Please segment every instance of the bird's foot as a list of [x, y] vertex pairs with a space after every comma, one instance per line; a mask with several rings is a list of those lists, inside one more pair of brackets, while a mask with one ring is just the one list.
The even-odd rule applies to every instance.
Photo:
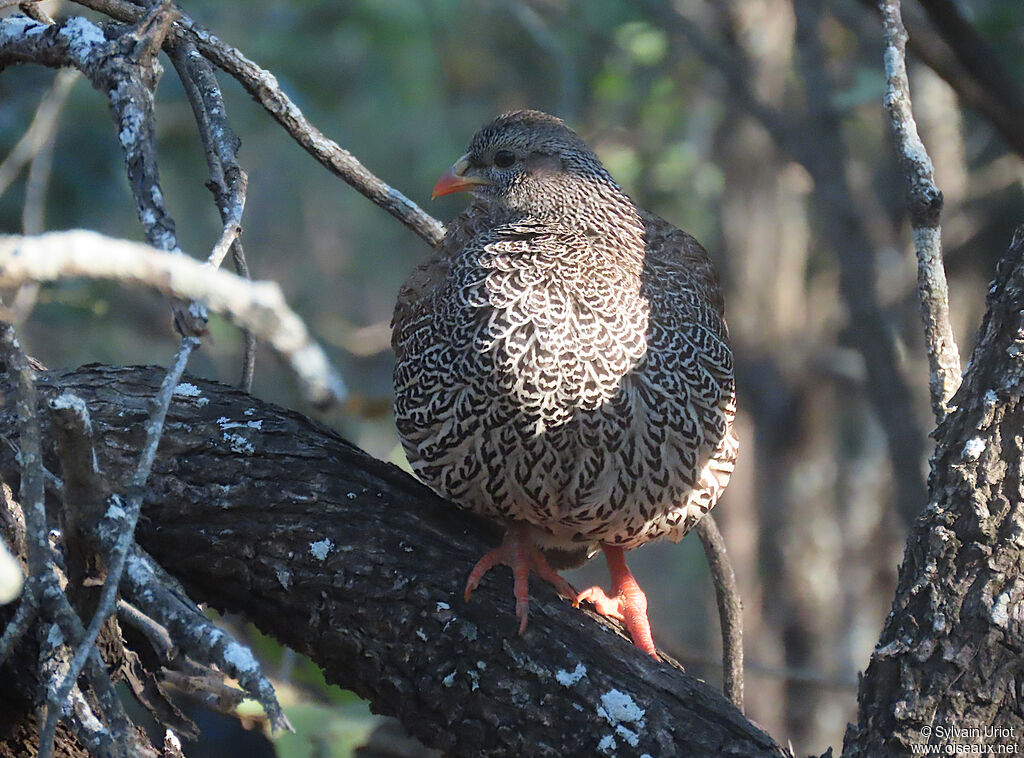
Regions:
[[584, 601], [592, 603], [597, 612], [623, 622], [630, 634], [635, 646], [660, 661], [654, 645], [650, 624], [647, 615], [647, 598], [625, 564], [624, 553], [622, 547], [602, 546], [607, 560], [612, 580], [614, 595], [610, 597], [599, 587], [591, 587], [576, 595], [574, 599], [574, 606]]
[[528, 578], [531, 570], [543, 579], [553, 585], [559, 594], [573, 599], [578, 595], [575, 589], [551, 567], [535, 542], [532, 528], [527, 524], [515, 523], [509, 527], [500, 546], [488, 552], [479, 560], [470, 573], [466, 586], [464, 596], [467, 601], [472, 593], [479, 585], [484, 575], [494, 566], [505, 565], [512, 569], [514, 581], [513, 588], [516, 605], [516, 615], [520, 622], [518, 634], [522, 635], [527, 627], [529, 602]]

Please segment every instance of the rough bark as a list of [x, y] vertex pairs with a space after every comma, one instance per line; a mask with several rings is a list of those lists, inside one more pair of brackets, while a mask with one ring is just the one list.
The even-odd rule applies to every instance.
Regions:
[[1022, 474], [1024, 436], [1024, 231], [1021, 227], [999, 266], [988, 296], [988, 309], [962, 386], [951, 402], [954, 409], [938, 428], [930, 478], [930, 504], [915, 523], [907, 545], [894, 604], [859, 690], [859, 723], [847, 729], [844, 756], [906, 755], [911, 744], [964, 745], [1019, 745], [1024, 739], [1021, 699], [1024, 694], [1024, 478]]
[[[184, 583], [194, 598], [222, 610], [239, 612], [288, 645], [313, 656], [331, 680], [366, 697], [377, 711], [397, 715], [414, 735], [451, 755], [591, 755], [599, 752], [660, 756], [778, 756], [786, 753], [710, 687], [670, 665], [656, 663], [592, 614], [574, 609], [546, 587], [534, 587], [529, 630], [517, 638], [509, 577], [496, 573], [465, 603], [461, 593], [469, 568], [495, 537], [486, 524], [440, 499], [398, 468], [372, 459], [330, 431], [296, 413], [265, 404], [236, 389], [190, 377], [170, 409], [137, 533], [138, 542]], [[69, 389], [86, 400], [93, 420], [101, 465], [107, 473], [132, 471], [151, 397], [163, 373], [160, 369], [92, 367], [40, 376], [41, 399]], [[10, 446], [0, 446], [0, 473], [9, 484], [17, 481], [17, 467]], [[13, 411], [0, 411], [0, 435], [14, 439]]]

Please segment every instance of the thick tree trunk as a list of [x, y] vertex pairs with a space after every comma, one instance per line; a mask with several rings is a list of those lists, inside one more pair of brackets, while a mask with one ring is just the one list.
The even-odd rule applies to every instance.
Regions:
[[907, 544], [895, 602], [859, 689], [859, 724], [849, 726], [843, 756], [907, 755], [911, 745], [934, 744], [946, 751], [969, 745], [1024, 746], [1024, 663], [1024, 475], [1024, 260], [1024, 227], [1020, 228], [1000, 265], [988, 298], [988, 310], [964, 380], [952, 403], [954, 409], [936, 431], [937, 448], [932, 461], [929, 505], [917, 519]]
[[[524, 637], [516, 637], [510, 577], [496, 570], [466, 603], [462, 597], [466, 574], [494, 538], [486, 524], [439, 498], [398, 468], [373, 459], [314, 422], [220, 384], [189, 378], [171, 407], [137, 533], [139, 543], [185, 584], [194, 599], [243, 615], [286, 644], [313, 657], [331, 680], [368, 698], [375, 710], [395, 715], [422, 741], [457, 756], [587, 755], [609, 753], [660, 756], [779, 756], [785, 753], [714, 690], [670, 663], [658, 663], [634, 648], [624, 636], [585, 611], [574, 609], [545, 586], [534, 586], [529, 627]], [[39, 377], [42, 400], [68, 390], [85, 399], [93, 418], [101, 467], [112, 480], [133, 470], [148, 404], [164, 372], [158, 369], [91, 366], [70, 372], [52, 372]], [[17, 482], [17, 468], [10, 445], [0, 449], [0, 473], [9, 484]], [[13, 408], [0, 412], [0, 435], [15, 438]]]

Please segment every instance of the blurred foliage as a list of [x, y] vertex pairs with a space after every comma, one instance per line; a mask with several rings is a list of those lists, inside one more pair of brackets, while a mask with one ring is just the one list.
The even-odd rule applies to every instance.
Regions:
[[[828, 583], [880, 541], [853, 524], [883, 522], [887, 501], [884, 444], [858, 384], [858, 363], [844, 344], [845, 315], [836, 293], [836, 262], [818, 234], [823, 220], [808, 216], [809, 177], [742, 112], [721, 72], [637, 4], [607, 0], [354, 0], [342, 4], [307, 0], [179, 0], [185, 11], [272, 73], [314, 124], [387, 181], [445, 221], [464, 207], [465, 197], [428, 200], [433, 181], [461, 152], [475, 128], [507, 108], [534, 107], [558, 114], [579, 130], [636, 200], [699, 237], [723, 272], [732, 318], [745, 427], [741, 471], [721, 510], [730, 542], [753, 554], [745, 599], [756, 613], [761, 588], [785, 558], [831, 548], [842, 553], [843, 565], [808, 568], [803, 592], [823, 598], [837, 593]], [[386, 327], [398, 286], [427, 251], [421, 241], [309, 158], [228, 76], [220, 74], [230, 120], [243, 142], [239, 158], [250, 178], [243, 237], [254, 278], [275, 279], [341, 368], [365, 413], [328, 412], [323, 418], [378, 458], [401, 458], [389, 413], [391, 360]], [[834, 0], [820, 33], [852, 163], [848, 172], [877, 249], [880, 289], [894, 332], [899, 334], [926, 419], [926, 386], [899, 180], [882, 114], [881, 36], [872, 12], [853, 0]], [[939, 187], [953, 186], [953, 169], [967, 176], [960, 197], [947, 193], [946, 251], [957, 332], [966, 354], [980, 315], [984, 284], [1022, 213], [1021, 164], [982, 120], [955, 104], [921, 126], [932, 151], [953, 150], [949, 162], [935, 154]], [[165, 302], [104, 283], [70, 282], [45, 289], [25, 335], [28, 348], [48, 365], [167, 362], [175, 349]], [[118, 237], [142, 238], [105, 101], [83, 82], [72, 93], [61, 118], [46, 206], [46, 228], [89, 227]], [[803, 107], [789, 7], [784, 0], [677, 1], [671, 4], [717, 46], [746, 56], [755, 90], [786, 116]], [[203, 258], [219, 234], [219, 219], [205, 187], [206, 167], [190, 109], [169, 62], [156, 97], [162, 185], [185, 252]], [[715, 651], [717, 630], [705, 566], [695, 539], [678, 546], [657, 545], [638, 552], [635, 569], [648, 590], [655, 630], [670, 648]], [[847, 638], [800, 658], [796, 623], [807, 620], [780, 598], [766, 598], [752, 654], [781, 665], [825, 665], [846, 682], [864, 662], [889, 592], [883, 579], [877, 589], [865, 578], [857, 591], [878, 596], [869, 611], [847, 602], [860, 625], [837, 623]], [[281, 755], [345, 755], [367, 722], [366, 710], [313, 677], [304, 662], [292, 674], [318, 702], [288, 708], [301, 735], [278, 742]], [[960, 4], [1017, 79], [1024, 68], [1024, 4], [1016, 0], [966, 0]], [[0, 155], [6, 155], [25, 130], [53, 72], [23, 65], [0, 75]], [[193, 372], [233, 383], [240, 370], [241, 340], [232, 326], [214, 319], [211, 340], [190, 365]], [[258, 357], [255, 394], [308, 412], [283, 368], [264, 351]], [[820, 730], [801, 735], [836, 742], [854, 704], [849, 688], [813, 712]], [[748, 683], [751, 713], [780, 737], [777, 708], [785, 693], [755, 679]], [[819, 504], [820, 518], [770, 544], [768, 529], [793, 501]], [[20, 229], [25, 184], [18, 180], [0, 199], [0, 232]], [[951, 126], [959, 142], [933, 137], [930, 122]], [[602, 582], [601, 567], [587, 566], [574, 582]], [[63, 1], [52, 5], [56, 14], [96, 15]], [[270, 665], [281, 655], [275, 644], [258, 642]], [[742, 518], [758, 519], [760, 531], [744, 536]], [[697, 661], [694, 669], [714, 679], [718, 671]], [[762, 395], [756, 389], [766, 376], [776, 389]], [[331, 753], [306, 749], [321, 738]], [[778, 467], [767, 479], [754, 468]], [[898, 546], [878, 560], [894, 562]]]

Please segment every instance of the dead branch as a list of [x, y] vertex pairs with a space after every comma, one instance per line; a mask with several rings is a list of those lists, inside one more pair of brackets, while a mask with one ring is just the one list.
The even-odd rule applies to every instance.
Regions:
[[346, 393], [344, 384], [319, 346], [310, 337], [301, 319], [286, 305], [279, 286], [273, 282], [251, 282], [224, 271], [214, 270], [184, 255], [162, 252], [143, 244], [109, 238], [87, 231], [49, 232], [36, 237], [0, 236], [0, 286], [18, 286], [27, 282], [49, 282], [72, 277], [102, 278], [148, 287], [169, 295], [201, 301], [214, 311], [221, 313], [265, 339], [289, 363], [312, 402], [322, 404], [343, 399]]
[[[212, 268], [219, 268], [229, 249], [232, 253], [237, 273], [248, 280], [250, 276], [240, 235], [249, 177], [236, 161], [240, 142], [228, 121], [222, 94], [211, 65], [199, 53], [190, 41], [184, 40], [170, 46], [170, 56], [190, 102], [204, 147], [210, 176], [207, 186], [213, 194], [222, 220], [222, 233], [207, 261]], [[244, 330], [245, 350], [240, 387], [251, 391], [255, 362], [255, 337], [250, 330]]]
[[[119, 521], [111, 550], [104, 556], [108, 571], [95, 612], [60, 683], [49, 691], [47, 716], [40, 734], [40, 755], [44, 756], [51, 750], [62, 706], [69, 696], [104, 625], [115, 610], [118, 589], [133, 540], [145, 486], [162, 432], [164, 420], [175, 388], [184, 370], [188, 357], [199, 345], [199, 341], [191, 337], [185, 337], [173, 364], [163, 379], [150, 416], [145, 425], [146, 439], [130, 483], [130, 494], [123, 508], [121, 498], [109, 500], [108, 517], [116, 513]], [[62, 395], [53, 403], [66, 399], [58, 407], [64, 410], [79, 411], [82, 429], [91, 427], [85, 403], [73, 396]], [[89, 447], [90, 458], [95, 459], [95, 448]], [[75, 453], [85, 453], [80, 447]], [[69, 505], [78, 503], [69, 499]]]
[[[170, 407], [137, 532], [138, 541], [197, 598], [223, 610], [242, 612], [267, 632], [317, 660], [329, 679], [368, 698], [377, 710], [398, 715], [414, 735], [452, 755], [583, 755], [605, 750], [663, 756], [780, 756], [786, 754], [712, 688], [686, 675], [673, 663], [660, 664], [634, 648], [621, 631], [540, 587], [531, 605], [531, 624], [525, 636], [515, 636], [516, 621], [508, 600], [508, 578], [483, 585], [468, 603], [460, 599], [467, 572], [494, 538], [490, 525], [442, 500], [397, 468], [371, 458], [314, 422], [220, 384], [187, 378]], [[148, 409], [145, 402], [161, 379], [161, 370], [92, 367], [69, 373], [52, 373], [40, 379], [42, 398], [70, 391], [87, 403], [100, 445], [100, 464], [105, 472], [130, 471]], [[10, 450], [1, 450], [0, 476], [16, 482], [18, 467]], [[130, 563], [121, 587], [133, 605], [138, 599], [128, 584], [142, 573]], [[11, 435], [12, 412], [0, 410], [0, 434]]]
[[924, 328], [930, 372], [929, 384], [932, 410], [940, 423], [949, 409], [949, 402], [959, 385], [961, 376], [960, 359], [949, 316], [948, 291], [942, 258], [940, 216], [942, 205], [942, 195], [935, 183], [933, 166], [926, 149], [918, 134], [912, 110], [905, 56], [907, 35], [901, 20], [899, 0], [881, 0], [880, 5], [886, 37], [885, 68], [887, 79], [885, 104], [895, 139], [898, 159], [906, 184], [917, 264], [919, 305]]
[[[384, 182], [371, 172], [349, 152], [327, 137], [308, 121], [303, 113], [281, 89], [274, 75], [260, 67], [236, 49], [226, 44], [210, 31], [187, 16], [183, 16], [175, 25], [174, 37], [187, 39], [212, 63], [236, 79], [296, 141], [315, 159], [377, 205], [395, 217], [432, 247], [444, 236], [444, 226], [426, 213], [399, 191]], [[124, 22], [136, 22], [144, 12], [140, 7], [124, 0], [75, 0], [80, 4]]]

